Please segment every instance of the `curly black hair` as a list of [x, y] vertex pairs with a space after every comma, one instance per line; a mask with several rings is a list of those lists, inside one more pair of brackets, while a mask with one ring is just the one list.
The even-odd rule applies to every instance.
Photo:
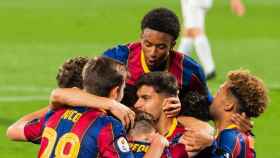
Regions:
[[178, 38], [180, 30], [180, 24], [178, 18], [175, 14], [175, 13], [170, 10], [166, 8], [157, 8], [148, 12], [143, 18], [141, 22], [141, 28], [142, 32], [145, 28], [149, 28], [157, 31], [166, 33], [171, 35], [174, 39], [175, 40]]
[[181, 100], [181, 103], [183, 107], [181, 112], [185, 115], [194, 117], [203, 121], [208, 121], [210, 120], [209, 109], [209, 105], [208, 96], [205, 94], [200, 93], [197, 91], [190, 91], [184, 95]]
[[266, 108], [269, 101], [269, 97], [267, 91], [267, 90], [262, 80], [251, 74], [249, 71], [245, 70], [237, 70], [229, 72], [228, 77], [228, 81], [229, 89], [233, 96], [235, 96], [239, 103], [238, 110], [239, 113], [244, 112], [249, 117], [257, 117], [264, 112]]
[[58, 73], [56, 77], [58, 87], [63, 88], [73, 88], [71, 87], [83, 88], [82, 79], [82, 72], [85, 65], [88, 62], [88, 58], [86, 57], [82, 57], [78, 56], [80, 57], [76, 57], [69, 59], [59, 68]]

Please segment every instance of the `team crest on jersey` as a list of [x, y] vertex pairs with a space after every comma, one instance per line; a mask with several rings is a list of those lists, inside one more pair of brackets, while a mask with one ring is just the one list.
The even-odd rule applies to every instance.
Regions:
[[130, 150], [129, 145], [126, 139], [124, 138], [126, 137], [120, 137], [119, 139], [118, 137], [117, 144], [117, 145], [120, 151], [123, 152], [129, 152]]
[[229, 153], [225, 153], [224, 156], [226, 158], [231, 158], [230, 154]]

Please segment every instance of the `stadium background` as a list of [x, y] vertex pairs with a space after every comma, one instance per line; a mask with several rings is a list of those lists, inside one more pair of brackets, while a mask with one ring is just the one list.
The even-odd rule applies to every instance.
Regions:
[[[31, 112], [48, 104], [48, 97], [51, 91], [56, 85], [55, 78], [58, 67], [68, 58], [79, 55], [93, 56], [99, 54], [106, 49], [120, 43], [126, 43], [138, 39], [140, 30], [140, 20], [145, 13], [152, 8], [162, 6], [173, 10], [181, 17], [179, 0], [70, 0], [0, 0], [0, 7], [0, 125], [0, 158], [7, 158], [36, 157], [38, 146], [25, 143], [17, 143], [9, 141], [5, 135], [6, 128], [13, 122], [24, 114]], [[217, 78], [208, 83], [213, 93], [223, 81], [228, 71], [242, 67], [250, 70], [264, 79], [270, 91], [271, 102], [265, 114], [255, 122], [254, 132], [256, 136], [256, 148], [258, 157], [280, 157], [280, 128], [279, 124], [280, 120], [280, 39], [280, 11], [280, 0], [246, 0], [247, 10], [246, 16], [241, 18], [233, 15], [226, 0], [216, 0], [212, 9], [209, 13], [207, 19], [207, 30], [213, 50], [215, 60], [217, 64]]]

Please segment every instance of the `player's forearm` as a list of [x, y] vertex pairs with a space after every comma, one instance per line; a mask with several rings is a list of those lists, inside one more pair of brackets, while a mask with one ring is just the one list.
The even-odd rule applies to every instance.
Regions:
[[17, 121], [10, 126], [8, 128], [6, 132], [7, 137], [12, 140], [15, 141], [27, 141], [27, 140], [24, 134], [24, 128], [26, 124], [34, 119], [42, 117], [48, 111], [48, 107], [46, 107], [39, 110], [29, 114], [25, 115], [22, 117]]
[[27, 141], [27, 140], [24, 134], [24, 127], [27, 123], [28, 121], [18, 121], [16, 122], [10, 126], [8, 128], [6, 132], [6, 135], [10, 140], [15, 141]]
[[113, 102], [111, 99], [90, 94], [77, 88], [58, 88], [53, 91], [50, 98], [51, 102], [52, 105], [56, 108], [64, 105], [75, 106], [82, 106], [94, 108], [101, 108], [107, 110], [109, 110]]
[[181, 125], [182, 124], [185, 128], [189, 129], [188, 128], [196, 130], [200, 130], [205, 131], [205, 132], [211, 134], [209, 135], [213, 135], [214, 133], [214, 128], [211, 126], [206, 122], [200, 120], [196, 118], [189, 116], [180, 116], [177, 118]]

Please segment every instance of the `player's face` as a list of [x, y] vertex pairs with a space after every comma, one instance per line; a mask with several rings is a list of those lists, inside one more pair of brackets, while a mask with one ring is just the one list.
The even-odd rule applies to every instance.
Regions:
[[144, 29], [141, 35], [141, 40], [142, 48], [144, 53], [145, 61], [150, 70], [156, 69], [162, 65], [167, 59], [169, 55], [169, 51], [174, 47], [175, 43], [172, 36], [166, 33], [161, 32], [151, 29], [148, 28]]
[[118, 98], [116, 100], [120, 102], [122, 99], [124, 95], [125, 82], [122, 82], [124, 83], [120, 86], [119, 95], [118, 93]]
[[152, 115], [156, 120], [159, 119], [162, 113], [162, 105], [164, 98], [164, 97], [155, 91], [153, 87], [144, 85], [137, 90], [137, 93], [138, 99], [134, 106], [138, 110], [146, 112]]
[[225, 82], [224, 84], [220, 86], [220, 87], [216, 93], [214, 97], [214, 99], [210, 107], [210, 114], [215, 121], [217, 119], [220, 118], [220, 116], [224, 111], [224, 105], [228, 104], [227, 103], [227, 96], [226, 98], [227, 90], [227, 85]]

